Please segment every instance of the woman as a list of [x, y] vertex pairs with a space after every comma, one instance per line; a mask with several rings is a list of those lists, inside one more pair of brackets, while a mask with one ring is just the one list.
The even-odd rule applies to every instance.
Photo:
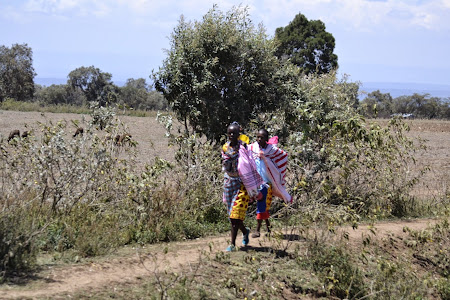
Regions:
[[249, 242], [249, 236], [250, 230], [244, 226], [245, 217], [249, 202], [256, 198], [258, 192], [257, 187], [262, 184], [262, 180], [257, 171], [253, 160], [250, 158], [246, 143], [239, 139], [240, 133], [240, 126], [235, 121], [227, 127], [228, 142], [222, 147], [223, 169], [225, 173], [224, 178], [224, 185], [223, 202], [226, 203], [231, 225], [231, 243], [225, 251], [236, 251], [236, 239], [238, 231], [241, 230], [243, 234], [243, 239], [242, 243], [245, 247]]

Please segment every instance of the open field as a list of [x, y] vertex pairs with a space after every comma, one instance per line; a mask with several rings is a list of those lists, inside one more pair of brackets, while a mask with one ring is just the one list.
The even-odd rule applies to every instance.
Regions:
[[[414, 195], [423, 198], [428, 198], [443, 194], [449, 190], [450, 184], [450, 121], [436, 120], [405, 120], [410, 127], [410, 131], [406, 134], [413, 139], [422, 139], [427, 149], [419, 152], [415, 155], [417, 166], [412, 168], [411, 173], [421, 167], [428, 166], [430, 169], [414, 190]], [[387, 123], [387, 120], [375, 120], [382, 126]]]
[[[425, 197], [444, 191], [450, 183], [450, 121], [432, 120], [406, 120], [411, 129], [407, 136], [414, 138], [420, 138], [424, 140], [428, 150], [419, 152], [416, 156], [418, 167], [427, 165], [430, 166], [430, 172], [425, 176], [424, 180], [421, 184], [420, 190], [416, 190], [416, 194]], [[129, 133], [133, 136], [133, 140], [137, 141], [138, 162], [142, 165], [150, 161], [156, 156], [169, 160], [173, 160], [173, 151], [168, 146], [164, 128], [157, 122], [155, 116], [149, 117], [141, 117], [119, 116], [118, 118], [125, 123]], [[38, 135], [38, 127], [37, 122], [56, 122], [60, 120], [77, 120], [82, 121], [84, 115], [74, 114], [44, 113], [36, 112], [0, 111], [0, 138], [7, 138], [11, 131], [17, 129], [21, 131], [33, 129]], [[387, 120], [374, 120], [382, 125], [386, 124]], [[68, 135], [72, 134], [77, 128], [73, 125], [73, 132], [67, 132]], [[87, 120], [90, 116], [84, 116]]]
[[[165, 129], [156, 120], [156, 114], [152, 117], [139, 117], [121, 116], [117, 117], [127, 126], [127, 130], [138, 143], [137, 147], [138, 159], [141, 163], [150, 162], [156, 156], [166, 159], [173, 159], [173, 154], [168, 147], [168, 141], [165, 135]], [[39, 127], [37, 122], [51, 122], [56, 123], [57, 121], [64, 120], [70, 122], [70, 120], [78, 120], [81, 127], [83, 118], [89, 120], [90, 117], [87, 115], [60, 113], [20, 112], [21, 111], [4, 111], [0, 110], [0, 138], [6, 139], [11, 131], [16, 129], [22, 132], [25, 130], [33, 130], [38, 137], [39, 133]], [[72, 131], [67, 133], [68, 136], [74, 133], [76, 129], [75, 125], [69, 125]]]

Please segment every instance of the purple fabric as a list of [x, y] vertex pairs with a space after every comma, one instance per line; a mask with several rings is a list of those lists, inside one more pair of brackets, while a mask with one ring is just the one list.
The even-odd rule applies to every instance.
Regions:
[[258, 187], [264, 183], [263, 180], [257, 171], [256, 165], [251, 157], [251, 153], [242, 145], [239, 150], [238, 170], [241, 180], [250, 196], [251, 197], [255, 197], [258, 193]]

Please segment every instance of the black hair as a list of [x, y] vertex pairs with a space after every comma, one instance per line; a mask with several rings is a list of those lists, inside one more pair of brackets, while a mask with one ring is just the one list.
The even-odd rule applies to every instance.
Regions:
[[269, 135], [268, 131], [264, 128], [260, 128], [258, 131], [258, 132], [261, 131], [262, 131], [267, 139], [269, 139]]

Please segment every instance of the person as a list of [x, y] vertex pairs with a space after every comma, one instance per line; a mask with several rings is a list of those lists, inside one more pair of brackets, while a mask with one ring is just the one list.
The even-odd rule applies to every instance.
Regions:
[[259, 197], [257, 204], [257, 226], [256, 231], [252, 235], [253, 238], [260, 237], [260, 231], [263, 221], [265, 221], [268, 235], [271, 231], [269, 218], [270, 216], [269, 212], [272, 200], [272, 196], [275, 195], [283, 199], [287, 202], [292, 202], [292, 198], [287, 192], [284, 187], [287, 162], [287, 153], [276, 146], [278, 139], [277, 137], [272, 137], [269, 141], [269, 136], [268, 132], [265, 128], [261, 128], [257, 134], [257, 141], [250, 145], [250, 150], [258, 172], [265, 183], [260, 188], [261, 194]]
[[231, 244], [227, 247], [226, 251], [236, 251], [236, 240], [239, 229], [243, 234], [242, 244], [246, 247], [249, 243], [250, 228], [244, 226], [244, 222], [249, 203], [257, 197], [258, 193], [257, 187], [261, 185], [263, 182], [256, 169], [256, 166], [250, 156], [246, 144], [239, 138], [240, 134], [240, 126], [235, 121], [227, 127], [228, 142], [223, 145], [222, 150], [222, 165], [224, 173], [224, 183], [223, 202], [226, 204], [231, 226]]

